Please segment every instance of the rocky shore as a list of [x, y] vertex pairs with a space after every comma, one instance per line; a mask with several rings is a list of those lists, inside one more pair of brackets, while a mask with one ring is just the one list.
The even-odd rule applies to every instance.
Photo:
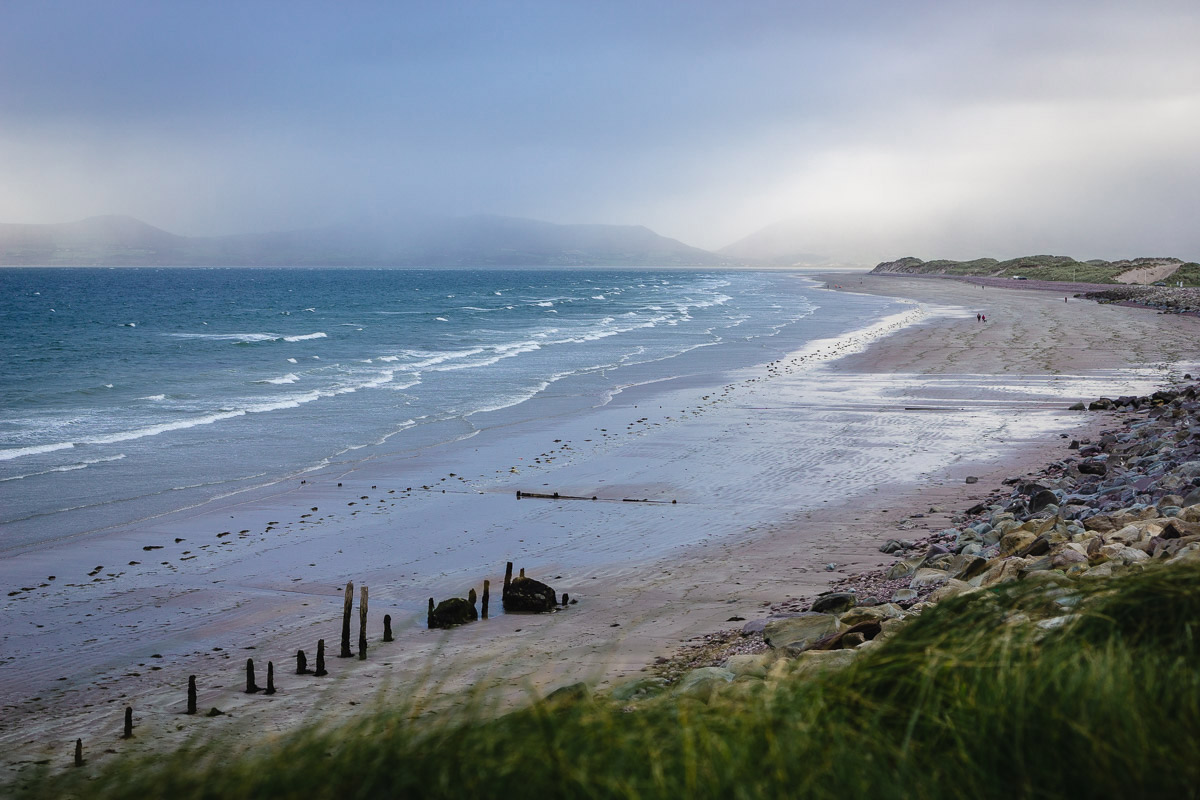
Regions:
[[1087, 292], [1082, 297], [1103, 303], [1126, 304], [1152, 308], [1171, 313], [1200, 313], [1200, 288], [1148, 286], [1120, 286]]
[[955, 526], [914, 540], [888, 539], [879, 549], [898, 558], [889, 568], [849, 576], [818, 597], [790, 600], [773, 607], [769, 616], [701, 639], [655, 666], [656, 676], [618, 686], [611, 694], [621, 701], [668, 693], [702, 699], [755, 690], [756, 685], [852, 663], [857, 655], [881, 643], [926, 609], [947, 598], [974, 593], [1017, 580], [1043, 584], [1057, 599], [1052, 612], [1018, 621], [1050, 631], [1071, 621], [1072, 586], [1081, 581], [1099, 581], [1164, 564], [1200, 561], [1200, 384], [1193, 383], [1143, 396], [1098, 399], [1087, 406], [1091, 412], [1112, 414], [1113, 428], [1102, 432], [1097, 440], [1071, 440], [1066, 455], [1032, 474], [1010, 477], [984, 500], [954, 517]]

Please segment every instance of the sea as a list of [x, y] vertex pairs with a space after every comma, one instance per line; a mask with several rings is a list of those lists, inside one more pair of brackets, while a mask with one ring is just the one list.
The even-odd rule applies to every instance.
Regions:
[[107, 530], [324, 471], [343, 470], [371, 459], [469, 439], [485, 429], [530, 419], [553, 396], [558, 414], [603, 406], [628, 386], [720, 374], [775, 360], [816, 340], [840, 336], [907, 308], [901, 300], [827, 291], [799, 275], [785, 272], [655, 269], [7, 268], [0, 270], [0, 553], [11, 553]]

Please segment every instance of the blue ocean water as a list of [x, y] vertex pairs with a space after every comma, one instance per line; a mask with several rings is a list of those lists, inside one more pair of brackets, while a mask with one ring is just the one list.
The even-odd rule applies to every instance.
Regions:
[[793, 275], [769, 272], [654, 270], [125, 269], [0, 269], [0, 325], [4, 341], [0, 367], [0, 550], [10, 550], [118, 525], [334, 465], [471, 436], [500, 409], [519, 416], [524, 401], [553, 392], [584, 407], [603, 403], [616, 387], [636, 381], [766, 362], [814, 338], [850, 331], [898, 308], [894, 300], [817, 292]]

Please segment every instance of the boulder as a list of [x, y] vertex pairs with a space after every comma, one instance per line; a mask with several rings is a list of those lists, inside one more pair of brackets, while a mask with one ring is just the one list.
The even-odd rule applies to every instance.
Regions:
[[1029, 504], [1030, 512], [1036, 513], [1047, 507], [1052, 505], [1057, 506], [1059, 503], [1059, 497], [1051, 489], [1042, 489], [1031, 497]]
[[910, 588], [903, 588], [896, 590], [892, 597], [892, 602], [898, 604], [910, 604], [914, 602], [918, 599], [918, 593], [914, 590]]
[[760, 653], [756, 654], [737, 654], [729, 657], [722, 666], [736, 676], [748, 676], [760, 678], [765, 678], [771, 666], [777, 657], [776, 653]]
[[[842, 614], [839, 619], [843, 625], [854, 626], [862, 622], [871, 621], [881, 621], [887, 619], [903, 617], [905, 613], [903, 609], [894, 603], [887, 603], [875, 606], [859, 607], [852, 609]], [[915, 601], [917, 592], [913, 592], [912, 597]]]
[[837, 632], [840, 628], [838, 618], [831, 614], [807, 612], [793, 617], [768, 622], [763, 632], [764, 639], [770, 647], [780, 650], [787, 648], [802, 649], [809, 644]]
[[720, 667], [703, 667], [689, 671], [683, 676], [671, 694], [680, 697], [687, 697], [707, 702], [717, 690], [733, 681], [735, 674], [728, 670]]
[[909, 558], [898, 562], [892, 565], [887, 574], [888, 579], [894, 580], [910, 576], [915, 572], [918, 566], [922, 563], [923, 559], [919, 558]]
[[981, 588], [988, 588], [995, 585], [1016, 580], [1020, 577], [1020, 572], [1026, 565], [1025, 559], [1017, 557], [993, 561], [988, 570], [983, 573], [980, 583]]
[[854, 593], [848, 592], [832, 592], [820, 596], [812, 604], [810, 611], [824, 613], [839, 613], [852, 608], [857, 604], [857, 599]]
[[950, 580], [950, 575], [946, 571], [926, 568], [921, 568], [915, 572], [909, 586], [913, 589], [919, 589], [938, 585]]
[[[868, 620], [859, 623], [846, 630], [832, 634], [810, 645], [806, 650], [833, 650], [856, 646], [864, 641], [873, 639], [882, 631], [881, 622], [874, 620]], [[846, 640], [849, 635], [851, 643], [847, 645]]]
[[549, 612], [557, 608], [558, 604], [557, 597], [554, 591], [550, 586], [528, 577], [515, 577], [509, 584], [507, 588], [503, 593], [502, 602], [503, 609], [507, 612]]
[[828, 671], [842, 669], [852, 664], [858, 651], [852, 649], [841, 649], [839, 650], [809, 651], [800, 655], [793, 670], [793, 675], [813, 675]]
[[1089, 561], [1087, 555], [1069, 547], [1065, 547], [1053, 554], [1051, 562], [1053, 568], [1058, 569], [1067, 569], [1076, 564], [1085, 564]]
[[611, 698], [619, 702], [637, 701], [650, 698], [659, 695], [666, 689], [668, 684], [666, 679], [658, 677], [641, 678], [624, 683], [614, 687], [610, 693]]
[[450, 598], [439, 602], [434, 609], [428, 612], [427, 619], [428, 629], [442, 629], [468, 623], [478, 619], [478, 613], [473, 605], [467, 600], [463, 598]]
[[952, 578], [966, 581], [982, 573], [987, 565], [986, 559], [972, 554], [964, 553], [954, 559], [947, 571]]
[[1021, 530], [1017, 530], [1006, 534], [1000, 539], [1000, 553], [1003, 555], [1008, 555], [1016, 553], [1024, 549], [1033, 543], [1037, 538], [1034, 534], [1028, 531]]
[[941, 586], [932, 592], [928, 598], [930, 602], [940, 602], [951, 597], [961, 594], [967, 594], [978, 591], [979, 589], [964, 581], [955, 579], [951, 579]]

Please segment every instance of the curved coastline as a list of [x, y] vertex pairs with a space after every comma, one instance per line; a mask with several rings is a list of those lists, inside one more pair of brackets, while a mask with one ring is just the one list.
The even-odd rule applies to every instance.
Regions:
[[[345, 664], [346, 680], [284, 693], [267, 705], [238, 697], [235, 667], [224, 650], [250, 646], [283, 654], [332, 634], [340, 601], [329, 575], [291, 582], [288, 563], [270, 580], [261, 575], [261, 562], [223, 571], [218, 588], [186, 579], [147, 624], [149, 632], [196, 625], [153, 674], [121, 676], [142, 653], [90, 659], [91, 676], [69, 680], [34, 700], [16, 700], [0, 736], [15, 757], [52, 751], [81, 730], [116, 730], [119, 693], [165, 713], [179, 702], [172, 689], [187, 672], [208, 675], [204, 704], [236, 710], [248, 730], [293, 728], [319, 704], [353, 714], [350, 705], [404, 679], [436, 655], [463, 668], [439, 690], [447, 697], [483, 674], [505, 673], [510, 699], [519, 702], [525, 681], [542, 691], [585, 677], [598, 686], [627, 678], [692, 636], [722, 628], [728, 618], [797, 595], [816, 593], [840, 577], [886, 563], [876, 549], [898, 520], [937, 505], [958, 511], [1011, 473], [1033, 468], [1063, 446], [1053, 433], [1099, 424], [1094, 417], [1065, 412], [1066, 400], [1103, 393], [1131, 393], [1183, 371], [1194, 320], [1078, 303], [1031, 301], [1027, 293], [988, 290], [988, 326], [972, 320], [978, 289], [960, 284], [930, 290], [930, 282], [864, 278], [854, 291], [881, 292], [963, 310], [960, 316], [934, 315], [819, 366], [796, 353], [738, 376], [737, 388], [681, 386], [669, 393], [632, 386], [560, 438], [599, 438], [594, 454], [576, 463], [566, 453], [547, 457], [562, 461], [530, 474], [555, 475], [555, 490], [593, 494], [602, 479], [615, 499], [633, 488], [683, 496], [679, 509], [527, 503], [515, 519], [510, 488], [525, 476], [503, 477], [488, 491], [452, 493], [455, 513], [492, 518], [497, 529], [522, 525], [532, 539], [519, 557], [581, 600], [572, 610], [543, 619], [501, 616], [443, 637], [411, 626], [400, 631], [398, 651], [376, 650], [391, 666]], [[294, 488], [284, 502], [291, 507], [380, 500], [364, 481], [383, 487], [388, 464], [336, 475], [345, 486], [312, 486], [303, 499]], [[324, 523], [337, 542], [302, 549], [315, 563], [334, 562], [337, 548], [379, 548], [383, 529], [368, 516]], [[403, 569], [367, 552], [339, 570], [372, 586], [372, 607], [385, 610], [411, 602], [404, 591], [388, 589], [385, 574]], [[662, 526], [700, 525], [701, 539], [684, 547], [647, 548], [638, 564], [611, 557]], [[589, 552], [578, 539], [556, 554], [550, 544], [564, 536], [563, 526], [577, 530], [629, 528]], [[862, 463], [853, 476], [822, 476], [819, 455], [854, 450]], [[602, 435], [636, 424], [650, 404], [668, 406], [657, 429], [619, 441]], [[451, 589], [475, 577], [432, 555], [425, 563], [443, 569], [424, 584]], [[277, 518], [278, 504], [242, 508], [237, 528], [257, 531]], [[500, 568], [504, 563], [484, 532], [468, 545]], [[415, 458], [426, 472], [453, 468], [432, 450]], [[64, 624], [84, 614], [79, 605], [58, 609]], [[266, 540], [256, 551], [268, 559], [282, 554]], [[442, 516], [449, 505], [441, 503], [421, 520]], [[1093, 387], [1115, 384], [1129, 391], [1096, 392]], [[513, 653], [536, 654], [531, 668]], [[179, 736], [163, 728], [161, 747]], [[815, 428], [828, 433], [817, 440], [802, 434]], [[511, 449], [513, 439], [498, 440], [491, 447]], [[187, 610], [212, 601], [203, 615]], [[946, 526], [933, 515], [924, 524]]]

